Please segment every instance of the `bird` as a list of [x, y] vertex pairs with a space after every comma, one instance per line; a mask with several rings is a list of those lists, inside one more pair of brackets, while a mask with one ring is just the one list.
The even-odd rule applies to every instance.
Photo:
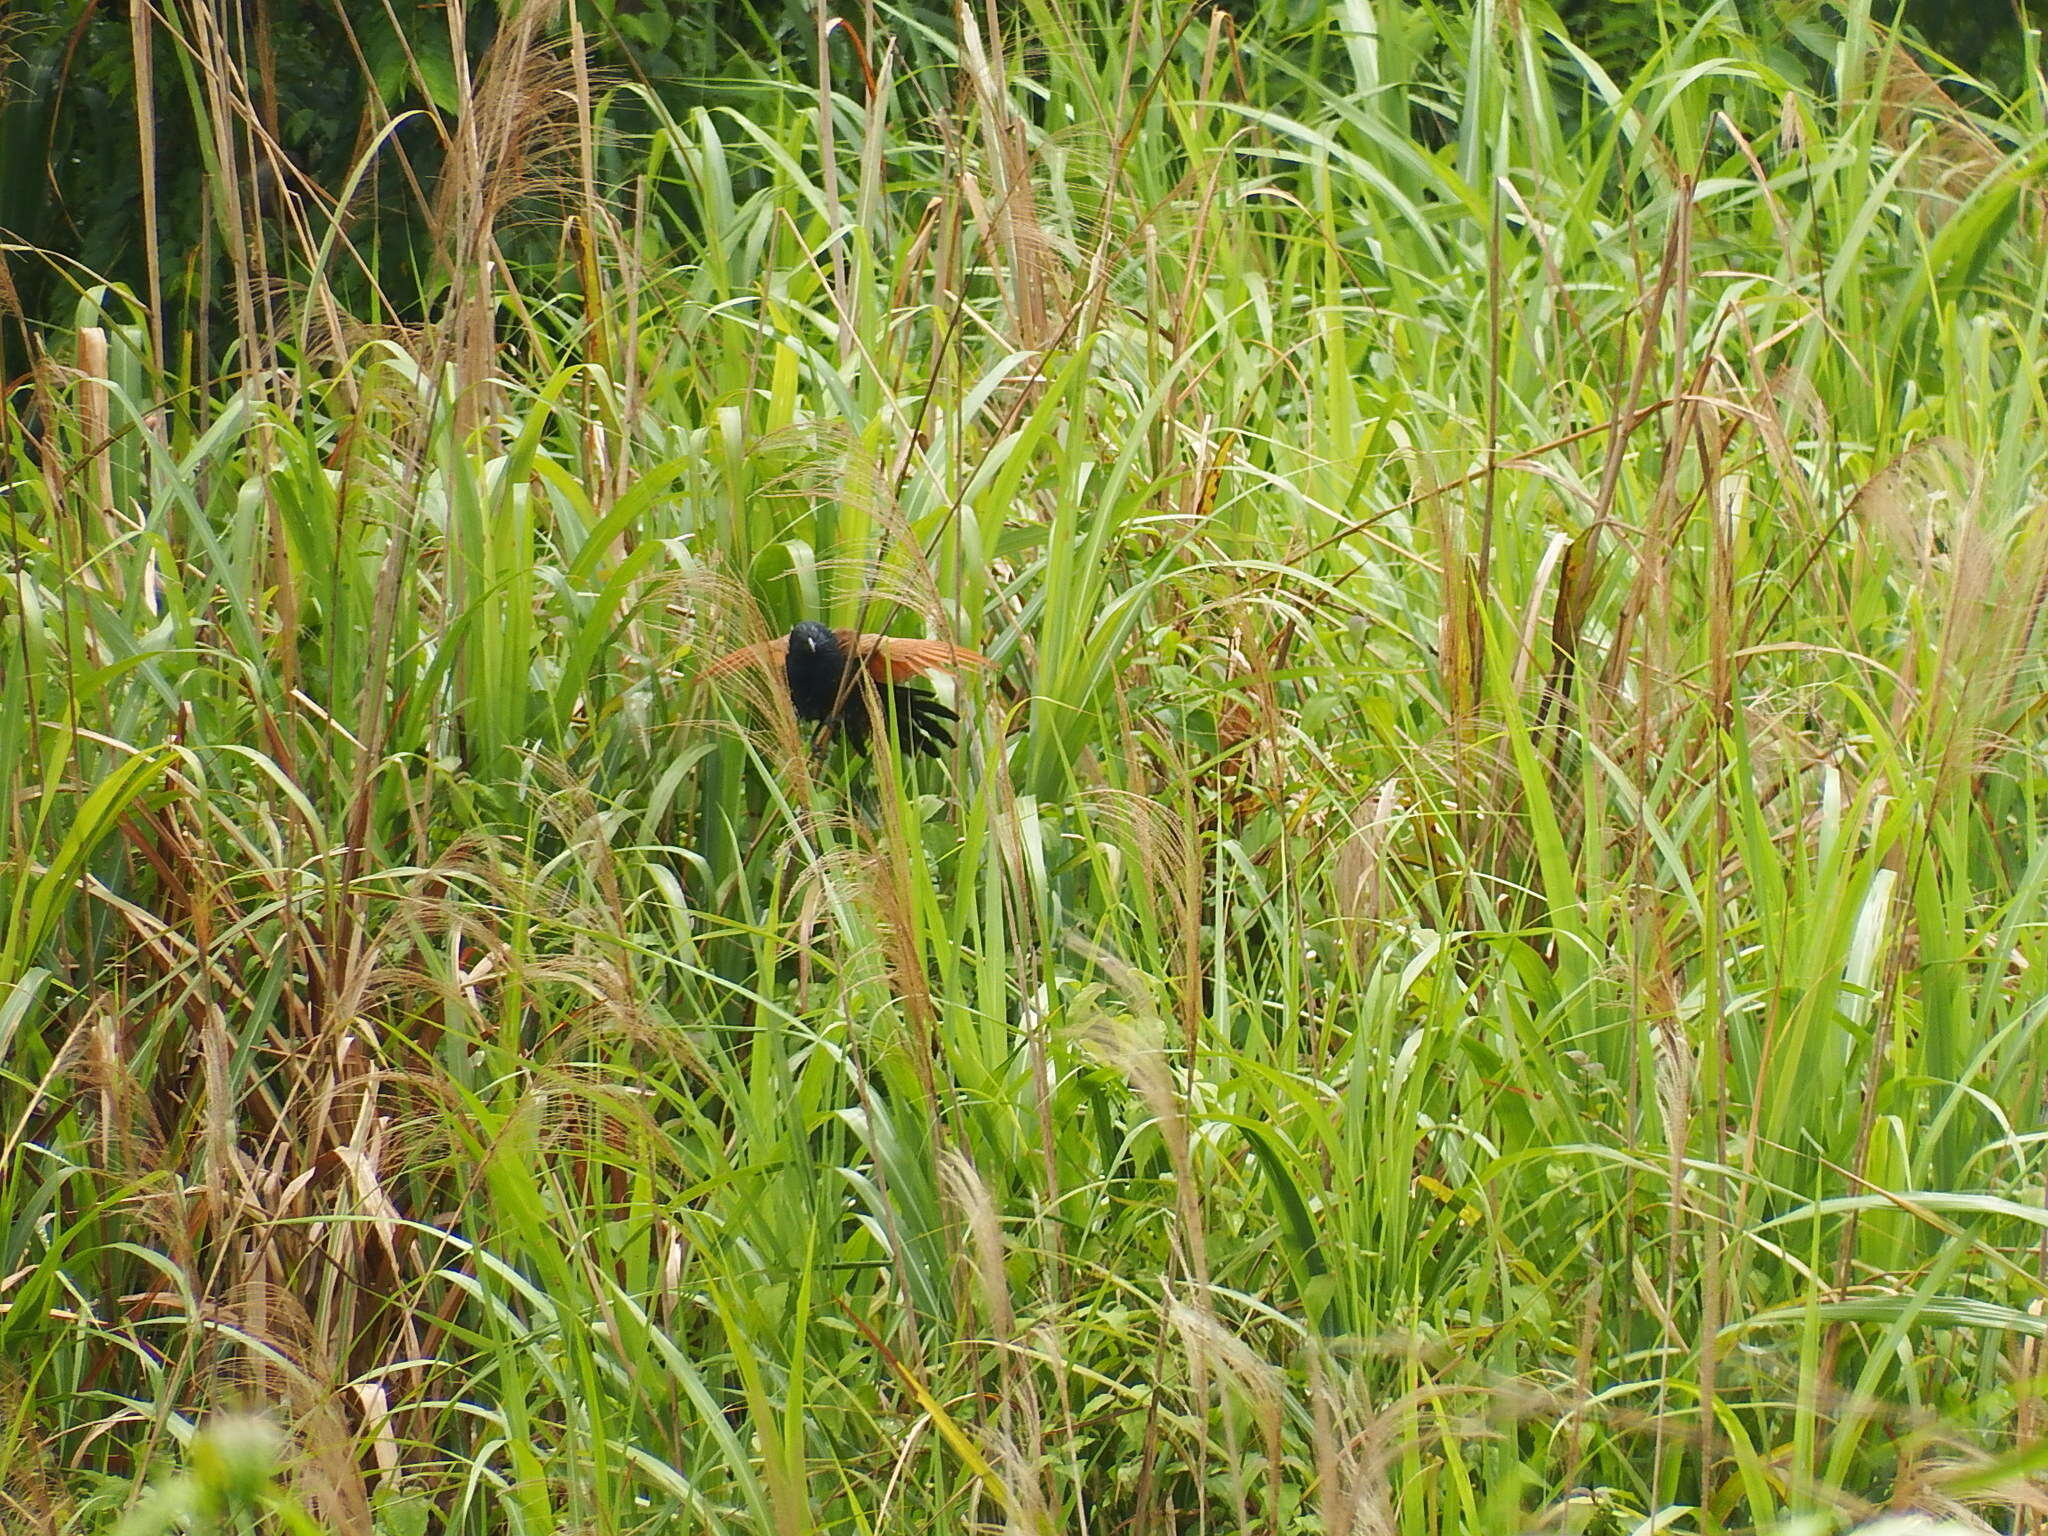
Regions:
[[935, 756], [954, 745], [950, 727], [959, 717], [929, 692], [906, 686], [909, 680], [929, 671], [960, 672], [994, 665], [988, 657], [945, 641], [864, 633], [807, 620], [796, 623], [787, 636], [738, 649], [714, 660], [705, 671], [711, 677], [729, 675], [750, 666], [779, 671], [794, 711], [800, 719], [830, 728], [860, 750], [868, 749], [876, 715], [899, 743], [909, 753]]

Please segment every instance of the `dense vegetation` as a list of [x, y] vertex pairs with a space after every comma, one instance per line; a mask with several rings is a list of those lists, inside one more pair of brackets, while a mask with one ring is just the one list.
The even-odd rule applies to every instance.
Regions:
[[[617, 1532], [1832, 1532], [1888, 1506], [2000, 1531], [2047, 1530], [2048, 771], [2042, 715], [2048, 264], [2043, 91], [1952, 93], [1857, 7], [1759, 33], [1733, 8], [1648, 12], [1617, 75], [1539, 5], [1114, 7], [1032, 0], [999, 17], [865, 9], [679, 97], [545, 5], [406, 61], [418, 115], [350, 133], [329, 177], [281, 170], [258, 38], [204, 6], [117, 18], [177, 70], [211, 195], [201, 210], [162, 210], [129, 288], [66, 268], [77, 297], [8, 404], [0, 594], [0, 1521], [8, 1531]], [[706, 679], [706, 659], [805, 617], [951, 637], [999, 664], [959, 687], [960, 746], [937, 762], [818, 753], [761, 678]]]

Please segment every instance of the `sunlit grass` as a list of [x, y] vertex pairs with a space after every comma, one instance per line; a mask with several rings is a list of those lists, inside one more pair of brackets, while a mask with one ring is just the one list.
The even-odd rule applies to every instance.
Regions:
[[[1731, 10], [1679, 17], [1638, 79], [1611, 80], [1534, 11], [1332, 11], [1325, 26], [1029, 5], [1031, 46], [902, 23], [820, 99], [806, 60], [677, 121], [642, 94], [521, 98], [537, 67], [501, 54], [470, 107], [516, 135], [590, 135], [592, 175], [449, 196], [450, 292], [432, 328], [355, 327], [321, 286], [347, 230], [273, 250], [289, 326], [243, 295], [241, 371], [181, 393], [126, 296], [94, 289], [35, 384], [40, 443], [11, 436], [0, 691], [0, 1405], [10, 1529], [150, 1531], [237, 1497], [285, 1530], [612, 1531], [1832, 1531], [1891, 1505], [2031, 1531], [2038, 1520], [2048, 1241], [2043, 1181], [2041, 486], [2044, 311], [2040, 103], [1972, 118], [1858, 12], [1799, 42], [1749, 36]], [[818, 757], [770, 692], [703, 678], [709, 657], [804, 617], [949, 636], [1000, 664], [959, 688], [960, 744], [936, 763]], [[489, 230], [541, 197], [566, 229], [561, 271], [485, 269]], [[195, 1425], [255, 1407], [285, 1430], [278, 1477], [224, 1472]]]

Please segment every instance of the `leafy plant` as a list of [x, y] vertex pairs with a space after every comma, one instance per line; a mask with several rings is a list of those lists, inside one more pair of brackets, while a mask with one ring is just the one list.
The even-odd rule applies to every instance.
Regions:
[[[2022, 1528], [2042, 1515], [2041, 748], [2040, 109], [1970, 110], [1861, 12], [1761, 37], [1737, 10], [1657, 11], [1656, 46], [1616, 75], [1545, 8], [1128, 10], [1035, 1], [1014, 18], [873, 9], [806, 33], [764, 14], [774, 47], [681, 109], [656, 81], [595, 69], [568, 17], [527, 9], [446, 39], [439, 171], [407, 196], [418, 302], [391, 303], [349, 194], [220, 254], [227, 367], [139, 288], [91, 281], [10, 406], [0, 586], [0, 1443], [9, 1521], [40, 1533], [199, 1517], [356, 1531], [753, 1530], [1825, 1531], [1888, 1511]], [[937, 762], [814, 754], [774, 689], [706, 678], [707, 660], [804, 619], [953, 638], [997, 663], [959, 690], [960, 744]], [[255, 1407], [282, 1436], [238, 1506], [203, 1509], [189, 1426]], [[223, 14], [187, 10], [192, 121], [232, 134], [263, 118], [255, 78], [194, 41]], [[401, 185], [397, 128], [358, 138], [342, 186]]]

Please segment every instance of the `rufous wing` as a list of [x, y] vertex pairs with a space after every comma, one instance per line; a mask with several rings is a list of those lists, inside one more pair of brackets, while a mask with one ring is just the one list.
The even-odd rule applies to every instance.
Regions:
[[852, 630], [837, 630], [837, 637], [850, 654], [861, 657], [870, 676], [880, 683], [900, 683], [932, 670], [955, 673], [994, 665], [985, 655], [943, 641], [923, 638], [864, 635]]
[[716, 658], [705, 669], [704, 675], [708, 677], [727, 676], [751, 666], [768, 668], [779, 674], [785, 665], [789, 643], [788, 637], [784, 636], [761, 644], [746, 646]]

